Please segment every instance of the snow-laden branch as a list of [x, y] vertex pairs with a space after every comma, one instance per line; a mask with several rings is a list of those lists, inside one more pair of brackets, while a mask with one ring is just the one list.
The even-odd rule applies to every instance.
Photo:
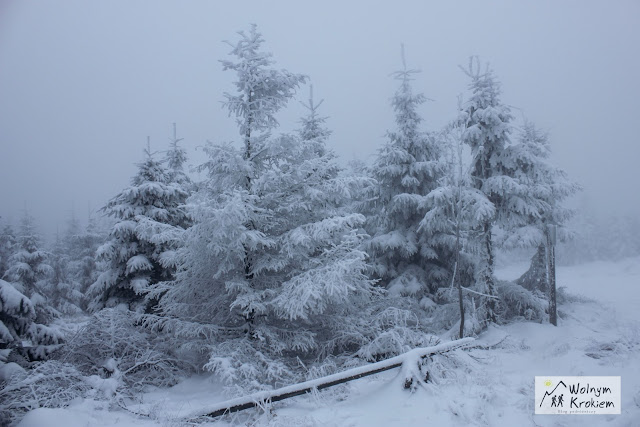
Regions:
[[499, 300], [500, 298], [494, 295], [491, 295], [479, 292], [465, 287], [461, 287], [463, 290], [471, 293], [479, 295], [485, 297]]

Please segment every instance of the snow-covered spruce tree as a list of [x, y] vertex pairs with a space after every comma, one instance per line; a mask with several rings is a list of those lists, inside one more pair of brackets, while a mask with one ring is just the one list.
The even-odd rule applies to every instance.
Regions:
[[[17, 249], [9, 260], [9, 267], [4, 277], [11, 289], [6, 286], [4, 291], [8, 299], [2, 303], [14, 308], [4, 314], [19, 320], [12, 322], [17, 328], [13, 331], [9, 328], [14, 339], [10, 341], [5, 341], [3, 345], [7, 346], [26, 359], [31, 360], [43, 359], [63, 340], [59, 332], [47, 326], [58, 314], [49, 304], [47, 297], [50, 293], [50, 280], [53, 270], [49, 263], [49, 254], [39, 248], [40, 239], [36, 231], [33, 217], [25, 210], [17, 235]], [[26, 346], [22, 343], [21, 338], [27, 341]]]
[[[232, 48], [230, 55], [235, 56], [237, 60], [222, 60], [223, 69], [236, 72], [236, 94], [225, 93], [226, 102], [225, 106], [229, 111], [229, 115], [235, 115], [239, 128], [239, 132], [243, 139], [244, 150], [242, 155], [243, 183], [246, 199], [243, 207], [257, 213], [259, 211], [251, 206], [254, 202], [257, 192], [251, 181], [264, 171], [258, 169], [265, 164], [259, 157], [273, 128], [279, 126], [274, 114], [283, 107], [295, 93], [296, 88], [306, 80], [306, 76], [272, 68], [271, 54], [260, 51], [264, 40], [253, 23], [248, 35], [243, 31], [239, 31], [240, 40], [235, 44], [226, 41]], [[250, 251], [259, 242], [243, 243], [245, 250], [243, 261], [246, 281], [251, 282], [253, 275], [253, 260]], [[245, 313], [247, 324], [252, 328], [256, 312], [254, 308], [249, 308]], [[213, 162], [207, 165], [213, 176], [217, 173], [220, 165], [215, 164], [215, 154], [211, 153]], [[255, 223], [250, 217], [244, 225], [249, 232], [254, 231]], [[223, 166], [222, 175], [235, 180], [235, 176], [229, 176]]]
[[[184, 138], [178, 138], [177, 135], [176, 123], [173, 123], [173, 134], [170, 140], [170, 146], [165, 155], [165, 160], [167, 164], [169, 180], [170, 182], [175, 183], [181, 186], [185, 192], [190, 193], [194, 184], [184, 170], [184, 166], [187, 160], [186, 149], [178, 145]], [[184, 224], [183, 227], [187, 228], [188, 224]]]
[[565, 240], [568, 233], [564, 226], [573, 214], [573, 210], [564, 207], [562, 203], [565, 199], [580, 190], [580, 186], [569, 180], [565, 172], [551, 164], [549, 159], [551, 152], [547, 134], [526, 119], [515, 143], [505, 147], [500, 160], [505, 176], [503, 185], [504, 205], [502, 216], [498, 221], [499, 229], [498, 243], [508, 249], [519, 247], [536, 247], [544, 243], [546, 226], [552, 224], [559, 226], [560, 240]]
[[209, 176], [188, 203], [195, 224], [186, 232], [185, 248], [180, 251], [181, 264], [175, 281], [160, 302], [164, 317], [147, 316], [148, 324], [172, 330], [179, 336], [200, 336], [208, 358], [204, 368], [216, 372], [231, 385], [245, 391], [300, 380], [304, 375], [304, 365], [347, 350], [357, 350], [364, 337], [363, 331], [347, 327], [375, 292], [364, 272], [366, 254], [357, 249], [362, 237], [355, 231], [365, 221], [362, 215], [344, 212], [342, 206], [356, 184], [340, 176], [334, 154], [323, 146], [326, 130], [308, 132], [314, 119], [307, 116], [300, 134], [272, 137], [268, 134], [277, 124], [275, 114], [289, 99], [305, 77], [272, 68], [271, 55], [261, 52], [262, 38], [254, 25], [248, 35], [240, 31], [240, 41], [231, 47], [235, 61], [223, 61], [224, 69], [236, 71], [238, 96], [227, 94], [227, 108], [237, 117], [243, 144], [241, 150], [229, 145], [208, 145], [209, 161], [201, 167]]
[[31, 301], [11, 284], [3, 280], [0, 280], [0, 369], [3, 364], [8, 362], [10, 354], [14, 349], [22, 349], [22, 340], [27, 340], [32, 338], [31, 334], [34, 330], [35, 310]]
[[407, 69], [403, 49], [402, 53], [403, 69], [392, 74], [401, 83], [391, 102], [395, 114], [396, 130], [387, 134], [388, 139], [379, 151], [370, 172], [378, 183], [372, 203], [365, 211], [369, 214], [367, 230], [372, 237], [366, 244], [367, 252], [372, 256], [375, 276], [382, 279], [382, 284], [387, 286], [392, 295], [414, 295], [418, 300], [430, 294], [443, 284], [448, 274], [445, 266], [439, 261], [437, 252], [427, 233], [418, 226], [428, 210], [422, 203], [424, 197], [435, 188], [443, 172], [439, 159], [441, 152], [434, 136], [419, 129], [422, 121], [418, 111], [419, 106], [427, 100], [423, 94], [414, 94], [411, 87], [412, 76], [419, 71]]
[[504, 201], [505, 209], [508, 213], [500, 223], [500, 230], [504, 240], [503, 245], [508, 248], [519, 247], [539, 247], [531, 260], [531, 268], [516, 282], [530, 291], [537, 291], [541, 294], [548, 296], [550, 320], [555, 324], [555, 287], [548, 284], [548, 269], [551, 261], [555, 263], [550, 252], [550, 226], [554, 227], [561, 241], [566, 239], [568, 233], [565, 227], [573, 212], [562, 205], [562, 201], [579, 190], [580, 186], [568, 180], [565, 172], [549, 163], [550, 149], [547, 134], [539, 130], [530, 121], [525, 121], [517, 142], [504, 149], [501, 162], [506, 173], [511, 180], [505, 179], [504, 192], [505, 196]]
[[50, 280], [53, 270], [50, 264], [50, 254], [40, 248], [40, 237], [36, 231], [34, 219], [26, 210], [20, 222], [17, 237], [17, 250], [9, 260], [9, 267], [3, 278], [12, 283], [16, 289], [30, 299], [36, 310], [38, 323], [49, 323], [56, 315], [55, 311], [50, 307], [47, 297], [50, 292]]
[[50, 302], [53, 307], [61, 313], [69, 315], [79, 314], [83, 311], [80, 307], [83, 296], [79, 289], [79, 285], [71, 274], [69, 268], [71, 261], [74, 256], [73, 240], [72, 236], [77, 233], [79, 225], [74, 217], [72, 217], [64, 239], [57, 232], [54, 243], [51, 249], [50, 262], [52, 269], [52, 274], [50, 279]]
[[[503, 153], [510, 140], [512, 114], [509, 107], [500, 100], [500, 85], [489, 66], [482, 70], [479, 58], [471, 57], [467, 69], [461, 68], [471, 80], [469, 87], [471, 93], [462, 110], [459, 119], [466, 129], [463, 135], [463, 141], [471, 147], [472, 165], [471, 174], [473, 187], [483, 192], [496, 209], [494, 218], [486, 218], [483, 225], [483, 250], [476, 276], [476, 287], [478, 292], [492, 296], [496, 295], [495, 287], [493, 229], [496, 222], [506, 216], [504, 202], [504, 185], [507, 178], [502, 163]], [[496, 322], [496, 300], [490, 296], [483, 303], [486, 321]]]
[[150, 311], [153, 307], [155, 299], [146, 299], [145, 295], [155, 283], [173, 279], [174, 252], [178, 245], [185, 217], [183, 204], [187, 193], [179, 186], [171, 182], [167, 172], [160, 162], [155, 160], [148, 147], [145, 151], [145, 160], [138, 164], [138, 173], [132, 178], [131, 185], [109, 201], [102, 211], [117, 220], [110, 234], [110, 240], [98, 249], [98, 258], [107, 264], [107, 268], [88, 290], [88, 295], [91, 299], [90, 310], [96, 311], [106, 307], [114, 307], [120, 304], [126, 304], [131, 311]]
[[[46, 326], [35, 322], [36, 310], [30, 299], [20, 292], [10, 283], [0, 279], [0, 424], [6, 425], [8, 419], [12, 419], [15, 411], [8, 397], [12, 384], [20, 381], [26, 376], [25, 369], [34, 366], [30, 362], [36, 360], [42, 360], [53, 351], [59, 348], [60, 336], [57, 332]], [[31, 383], [31, 390], [25, 394], [32, 397], [36, 391]], [[17, 400], [24, 400], [24, 397], [17, 396]], [[26, 396], [23, 391], [22, 396]]]
[[[455, 122], [446, 129], [441, 138], [445, 148], [443, 157], [444, 173], [438, 182], [438, 186], [426, 196], [423, 203], [427, 211], [420, 224], [421, 231], [429, 233], [431, 239], [441, 252], [447, 254], [446, 261], [451, 271], [449, 289], [440, 288], [437, 299], [441, 306], [457, 303], [459, 311], [459, 339], [465, 335], [465, 330], [469, 333], [477, 332], [480, 328], [472, 298], [478, 294], [468, 287], [473, 281], [474, 277], [473, 273], [480, 250], [478, 242], [482, 232], [484, 223], [495, 216], [495, 207], [482, 192], [473, 186], [469, 165], [465, 163], [464, 145], [462, 139], [464, 129]], [[471, 313], [470, 321], [465, 325], [465, 312]], [[457, 302], [452, 297], [452, 289], [457, 289]], [[471, 298], [464, 298], [463, 289]], [[442, 325], [448, 328], [450, 324]]]
[[313, 93], [313, 85], [310, 85], [309, 99], [307, 103], [300, 102], [308, 112], [308, 114], [300, 119], [301, 127], [298, 131], [299, 136], [301, 140], [313, 143], [315, 142], [317, 146], [316, 151], [319, 156], [323, 156], [326, 152], [326, 147], [325, 143], [332, 133], [326, 126], [326, 121], [328, 117], [320, 116], [318, 113], [318, 109], [324, 101], [324, 99], [317, 103], [314, 102]]
[[96, 282], [101, 271], [96, 259], [97, 249], [104, 243], [107, 238], [107, 233], [100, 229], [94, 216], [89, 213], [87, 226], [83, 230], [79, 230], [77, 234], [68, 236], [70, 240], [68, 244], [72, 249], [72, 258], [69, 262], [69, 273], [75, 283], [77, 283], [77, 289], [82, 295], [80, 307], [86, 311], [88, 307], [87, 291], [92, 284]]
[[[163, 242], [173, 248], [164, 252], [162, 260], [163, 267], [175, 272], [178, 263], [177, 256], [177, 250], [183, 243], [183, 232], [191, 226], [192, 222], [186, 206], [187, 199], [195, 189], [195, 185], [185, 172], [185, 164], [187, 160], [186, 150], [178, 144], [184, 138], [178, 138], [175, 122], [173, 128], [173, 134], [170, 140], [170, 145], [163, 160], [167, 167], [168, 184], [178, 187], [181, 191], [178, 198], [173, 203], [179, 210], [168, 227], [160, 227], [159, 224], [148, 223], [147, 231], [150, 239], [155, 239], [157, 243]], [[166, 283], [160, 283], [149, 290], [148, 298], [154, 304], [162, 297]]]
[[0, 232], [0, 278], [2, 278], [6, 272], [8, 268], [9, 264], [9, 259], [13, 254], [16, 248], [16, 238], [13, 229], [9, 223], [6, 223]]

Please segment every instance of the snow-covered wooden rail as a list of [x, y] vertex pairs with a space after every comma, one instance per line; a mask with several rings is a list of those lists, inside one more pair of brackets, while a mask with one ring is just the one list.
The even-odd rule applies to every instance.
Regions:
[[274, 390], [259, 392], [246, 396], [218, 403], [202, 408], [188, 416], [189, 419], [205, 416], [214, 417], [255, 407], [263, 406], [265, 403], [278, 401], [297, 396], [316, 390], [320, 390], [353, 380], [400, 367], [406, 362], [413, 361], [432, 356], [471, 346], [475, 340], [471, 338], [465, 338], [425, 348], [418, 348], [398, 356], [378, 362], [355, 368], [342, 372]]

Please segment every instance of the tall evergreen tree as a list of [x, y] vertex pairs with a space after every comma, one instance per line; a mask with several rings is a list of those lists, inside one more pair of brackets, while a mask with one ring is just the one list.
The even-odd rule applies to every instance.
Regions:
[[9, 266], [9, 259], [13, 254], [16, 249], [17, 241], [13, 229], [9, 223], [6, 223], [0, 232], [0, 280], [4, 276]]
[[402, 53], [403, 69], [392, 74], [401, 83], [391, 102], [395, 114], [396, 130], [387, 133], [388, 140], [379, 151], [371, 169], [372, 175], [378, 182], [374, 203], [370, 208], [371, 214], [367, 229], [372, 238], [367, 244], [368, 252], [372, 255], [375, 272], [394, 293], [401, 294], [425, 295], [438, 287], [447, 274], [446, 270], [438, 261], [438, 254], [427, 233], [418, 226], [427, 212], [422, 199], [433, 190], [442, 174], [442, 168], [438, 160], [442, 152], [434, 136], [420, 129], [423, 120], [418, 111], [419, 106], [428, 99], [422, 94], [414, 94], [410, 83], [418, 71], [407, 68], [403, 48]]
[[[490, 296], [495, 296], [493, 228], [497, 218], [504, 217], [504, 185], [506, 177], [502, 162], [504, 151], [510, 140], [512, 115], [509, 107], [500, 100], [500, 85], [493, 72], [488, 66], [483, 71], [478, 58], [471, 57], [468, 68], [463, 70], [471, 80], [469, 87], [471, 94], [464, 107], [459, 118], [466, 128], [462, 140], [471, 147], [472, 164], [471, 175], [474, 187], [484, 193], [488, 199], [496, 208], [496, 216], [485, 219], [483, 226], [483, 251], [476, 278], [479, 291]], [[486, 319], [492, 322], [496, 320], [496, 302], [492, 297], [485, 300]]]
[[46, 326], [36, 323], [36, 310], [30, 299], [20, 292], [10, 283], [0, 279], [0, 367], [9, 360], [22, 361], [25, 367], [29, 359], [43, 359], [51, 348], [60, 341], [60, 336]]
[[[274, 383], [300, 378], [300, 360], [311, 361], [354, 345], [355, 335], [344, 332], [347, 317], [356, 313], [375, 292], [364, 273], [366, 255], [357, 248], [362, 238], [355, 230], [365, 222], [362, 215], [344, 212], [342, 207], [356, 183], [340, 176], [334, 154], [323, 145], [328, 132], [322, 127], [316, 112], [317, 105], [310, 102], [310, 115], [303, 119], [300, 135], [269, 136], [276, 123], [275, 114], [292, 97], [294, 88], [304, 80], [302, 76], [270, 68], [270, 55], [260, 51], [263, 39], [253, 26], [249, 35], [240, 32], [241, 39], [231, 52], [239, 62], [223, 61], [224, 68], [236, 71], [239, 96], [226, 95], [230, 112], [237, 115], [243, 146], [241, 151], [230, 145], [208, 146], [209, 161], [200, 168], [208, 173], [208, 178], [188, 202], [195, 223], [186, 233], [186, 246], [180, 253], [181, 265], [175, 282], [160, 301], [165, 315], [179, 320], [180, 334], [193, 334], [193, 330], [208, 331], [205, 344], [210, 356], [205, 368], [217, 372], [230, 383], [246, 388], [260, 388]], [[168, 328], [171, 321], [166, 317], [157, 320]]]
[[53, 273], [53, 269], [49, 263], [50, 254], [40, 248], [40, 237], [36, 230], [34, 218], [25, 210], [24, 214], [21, 220], [17, 236], [17, 250], [9, 260], [9, 267], [5, 275], [5, 279], [11, 282], [16, 289], [30, 299], [36, 309], [37, 321], [41, 323], [48, 323], [57, 315], [47, 302], [47, 297], [50, 293], [50, 279]]
[[[481, 328], [476, 317], [465, 324], [465, 312], [475, 313], [474, 306], [467, 307], [469, 301], [463, 297], [463, 291], [474, 296], [478, 294], [463, 285], [472, 282], [475, 263], [479, 250], [477, 246], [478, 238], [481, 234], [486, 220], [495, 217], [495, 207], [482, 192], [473, 186], [469, 165], [465, 161], [464, 145], [462, 139], [464, 129], [457, 123], [453, 123], [442, 136], [445, 152], [443, 158], [444, 173], [436, 188], [425, 197], [424, 205], [428, 210], [420, 224], [421, 229], [429, 233], [433, 241], [442, 253], [447, 255], [446, 263], [451, 265], [450, 288], [456, 288], [460, 319], [458, 336], [462, 338], [466, 331], [476, 332]], [[437, 299], [444, 304], [450, 299], [451, 292], [441, 292]]]
[[72, 246], [73, 240], [73, 233], [77, 232], [78, 223], [73, 216], [69, 223], [69, 227], [64, 239], [60, 237], [59, 233], [56, 233], [56, 237], [50, 253], [50, 262], [52, 269], [52, 274], [50, 280], [50, 303], [55, 309], [64, 314], [71, 315], [83, 312], [80, 307], [83, 296], [79, 289], [79, 285], [74, 279], [70, 270], [70, 265], [75, 254]]
[[549, 159], [551, 152], [547, 134], [541, 131], [526, 119], [517, 142], [505, 150], [503, 163], [514, 183], [510, 187], [508, 203], [512, 212], [511, 220], [504, 225], [504, 247], [538, 247], [532, 259], [530, 269], [516, 282], [528, 289], [548, 295], [552, 290], [549, 286], [548, 276], [550, 227], [554, 227], [560, 241], [566, 240], [569, 234], [565, 226], [574, 212], [563, 206], [562, 202], [568, 197], [576, 193], [580, 188], [577, 184], [569, 181], [564, 171], [550, 164]]
[[88, 302], [87, 292], [90, 286], [97, 281], [101, 270], [96, 257], [98, 248], [107, 241], [107, 233], [100, 229], [94, 215], [89, 212], [87, 226], [77, 234], [70, 236], [71, 240], [69, 244], [72, 248], [73, 257], [70, 261], [69, 265], [70, 275], [77, 284], [78, 290], [83, 295], [80, 306], [84, 310], [88, 310]]
[[2, 309], [0, 310], [1, 332], [0, 346], [16, 351], [22, 356], [32, 360], [45, 358], [50, 351], [62, 340], [61, 334], [46, 325], [59, 314], [50, 306], [47, 298], [51, 293], [51, 285], [50, 280], [54, 270], [49, 264], [49, 254], [45, 251], [40, 249], [40, 238], [36, 230], [33, 217], [25, 210], [17, 235], [17, 246], [16, 250], [9, 260], [9, 266], [4, 277], [9, 282], [0, 281], [0, 297]]
[[243, 158], [247, 163], [248, 169], [245, 174], [244, 181], [245, 190], [251, 191], [251, 180], [255, 172], [251, 167], [255, 155], [259, 153], [272, 129], [279, 125], [275, 117], [276, 112], [286, 105], [295, 92], [296, 88], [306, 80], [305, 76], [271, 68], [273, 64], [270, 53], [260, 51], [264, 40], [257, 30], [257, 25], [253, 24], [248, 35], [242, 31], [238, 32], [240, 39], [236, 44], [228, 43], [232, 48], [231, 55], [235, 56], [236, 60], [222, 60], [223, 70], [236, 71], [237, 79], [234, 83], [237, 94], [224, 93], [226, 100], [224, 105], [229, 111], [229, 115], [234, 115], [237, 119], [240, 134], [243, 138], [244, 151]]
[[559, 232], [562, 241], [568, 233], [564, 227], [574, 212], [561, 204], [565, 199], [579, 191], [580, 186], [568, 179], [566, 172], [550, 163], [551, 150], [547, 134], [538, 129], [532, 122], [526, 120], [519, 134], [516, 143], [506, 147], [501, 158], [501, 164], [509, 179], [505, 179], [505, 210], [510, 214], [503, 221], [499, 221], [500, 227], [503, 231], [501, 245], [508, 248], [519, 247], [534, 247], [543, 243], [546, 226], [552, 224], [560, 227]]
[[185, 172], [184, 167], [187, 160], [187, 154], [185, 148], [178, 145], [184, 138], [177, 138], [177, 132], [176, 123], [173, 123], [173, 133], [170, 139], [170, 146], [165, 156], [165, 160], [167, 164], [169, 180], [170, 182], [179, 184], [188, 193], [190, 193], [193, 184], [190, 178]]
[[[253, 23], [248, 35], [243, 31], [238, 32], [240, 39], [236, 44], [225, 42], [232, 47], [230, 55], [235, 56], [236, 60], [222, 60], [223, 70], [235, 71], [238, 79], [234, 82], [237, 94], [225, 93], [225, 106], [229, 111], [229, 115], [235, 115], [244, 147], [242, 158], [242, 166], [244, 170], [243, 183], [247, 200], [243, 203], [247, 209], [251, 209], [252, 199], [256, 192], [251, 181], [263, 171], [258, 170], [263, 163], [258, 157], [264, 149], [271, 130], [279, 125], [274, 115], [290, 100], [299, 85], [305, 82], [306, 76], [272, 68], [271, 54], [260, 50], [264, 40]], [[250, 248], [247, 244], [244, 259], [245, 278], [250, 283], [252, 279], [253, 262]], [[255, 309], [249, 309], [246, 313], [248, 324], [252, 325], [255, 314]], [[250, 219], [245, 226], [251, 231], [256, 225]], [[214, 171], [219, 166], [213, 165]]]
[[173, 271], [173, 254], [185, 215], [182, 203], [187, 193], [178, 185], [170, 182], [169, 175], [161, 163], [155, 160], [149, 148], [145, 152], [145, 160], [138, 164], [138, 172], [133, 178], [130, 186], [108, 202], [102, 211], [117, 220], [110, 234], [110, 240], [98, 249], [98, 258], [107, 263], [107, 268], [89, 288], [88, 293], [91, 300], [90, 309], [95, 311], [105, 307], [112, 307], [124, 303], [132, 310], [150, 310], [154, 302], [145, 302], [145, 295], [153, 284], [172, 279]]
[[316, 153], [321, 156], [326, 153], [326, 148], [325, 143], [332, 133], [326, 126], [327, 117], [321, 116], [318, 113], [318, 109], [322, 104], [324, 100], [321, 100], [316, 104], [313, 97], [313, 85], [310, 85], [310, 91], [307, 103], [300, 102], [308, 112], [306, 116], [302, 117], [300, 121], [301, 125], [300, 129], [298, 131], [299, 136], [302, 141], [316, 142]]

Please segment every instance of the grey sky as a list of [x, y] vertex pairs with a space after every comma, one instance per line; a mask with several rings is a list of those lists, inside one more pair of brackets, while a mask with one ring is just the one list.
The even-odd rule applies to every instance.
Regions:
[[[193, 164], [203, 157], [194, 149], [206, 141], [237, 140], [235, 123], [221, 108], [222, 92], [231, 90], [232, 73], [223, 73], [218, 60], [226, 57], [229, 49], [221, 40], [235, 40], [235, 32], [257, 23], [278, 66], [309, 75], [317, 97], [326, 99], [321, 109], [334, 133], [330, 144], [343, 158], [370, 156], [382, 144], [385, 130], [394, 122], [389, 102], [396, 85], [388, 74], [400, 67], [399, 43], [406, 44], [408, 66], [423, 69], [414, 86], [435, 101], [424, 105], [425, 128], [436, 129], [454, 116], [457, 95], [466, 90], [466, 78], [458, 68], [473, 53], [490, 62], [503, 84], [503, 99], [551, 133], [555, 162], [586, 187], [585, 197], [605, 211], [640, 212], [638, 193], [640, 146], [635, 126], [640, 110], [640, 61], [637, 54], [640, 37], [640, 1], [440, 1], [320, 1], [316, 2], [290, 1], [65, 1], [0, 0], [0, 215], [16, 222], [25, 203], [47, 234], [64, 224], [74, 201], [76, 213], [84, 219], [88, 202], [96, 209], [128, 184], [149, 134], [155, 151], [166, 149], [172, 122], [176, 122]], [[295, 101], [280, 117], [283, 131], [291, 130], [303, 109]], [[306, 87], [297, 96], [306, 99]]]

